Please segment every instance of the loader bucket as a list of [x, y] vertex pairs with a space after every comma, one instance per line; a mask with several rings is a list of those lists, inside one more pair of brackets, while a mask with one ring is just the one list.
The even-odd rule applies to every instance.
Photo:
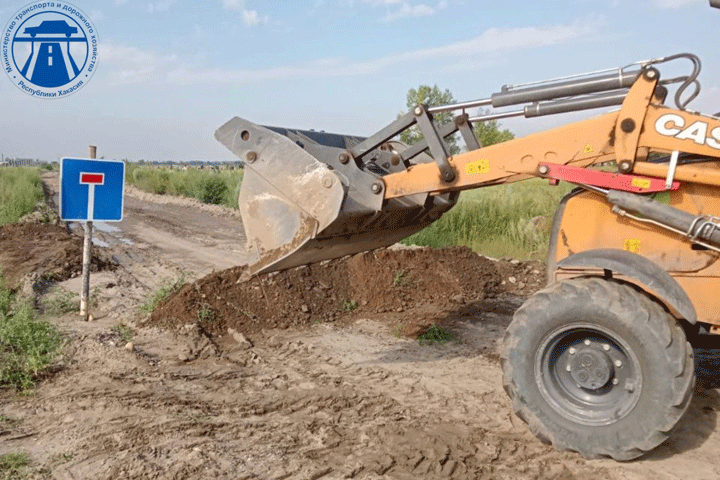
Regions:
[[[363, 139], [261, 126], [236, 117], [218, 129], [215, 135], [216, 139], [245, 162], [245, 171], [238, 200], [250, 257], [250, 274], [276, 271], [391, 245], [423, 228], [455, 204], [458, 194], [435, 195], [419, 194], [392, 200], [384, 200], [382, 175], [406, 166], [402, 164], [390, 166], [391, 149], [386, 145], [366, 156], [370, 161], [363, 163], [347, 156], [350, 148]], [[422, 161], [432, 161], [431, 157], [421, 156]]]

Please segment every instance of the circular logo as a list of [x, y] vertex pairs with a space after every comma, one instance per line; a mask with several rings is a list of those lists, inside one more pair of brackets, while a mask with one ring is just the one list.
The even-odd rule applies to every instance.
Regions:
[[10, 79], [15, 85], [29, 95], [45, 98], [57, 98], [69, 95], [80, 89], [90, 80], [97, 68], [98, 37], [94, 26], [88, 17], [83, 12], [72, 5], [64, 2], [36, 2], [28, 5], [16, 13], [4, 29], [0, 41], [1, 54], [0, 59], [3, 68]]

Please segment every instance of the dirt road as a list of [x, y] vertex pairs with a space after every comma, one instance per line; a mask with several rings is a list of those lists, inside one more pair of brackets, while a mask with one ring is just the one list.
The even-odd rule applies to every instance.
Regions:
[[[640, 460], [622, 464], [607, 460], [587, 461], [572, 453], [560, 453], [536, 440], [513, 414], [501, 385], [496, 344], [522, 298], [507, 293], [520, 277], [510, 280], [511, 264], [496, 265], [504, 283], [492, 284], [494, 294], [456, 300], [465, 306], [444, 311], [443, 322], [456, 333], [457, 340], [443, 345], [425, 345], [397, 336], [397, 325], [410, 323], [418, 316], [417, 297], [403, 296], [397, 309], [359, 308], [353, 315], [327, 319], [308, 311], [303, 322], [277, 328], [208, 334], [202, 322], [144, 326], [136, 312], [138, 304], [161, 285], [183, 272], [194, 279], [244, 262], [240, 220], [231, 212], [185, 200], [161, 198], [128, 190], [124, 222], [102, 229], [96, 238], [120, 266], [92, 276], [98, 303], [94, 322], [79, 322], [73, 314], [52, 318], [73, 340], [63, 369], [25, 398], [0, 392], [0, 453], [27, 452], [33, 462], [29, 477], [66, 479], [97, 478], [336, 479], [340, 478], [587, 479], [720, 479], [720, 468], [714, 460], [720, 441], [716, 427], [720, 398], [717, 390], [698, 389], [689, 411], [670, 440]], [[61, 288], [79, 291], [77, 277], [52, 287], [46, 296]], [[131, 326], [133, 337], [129, 346], [117, 324]], [[428, 288], [418, 280], [406, 290]], [[424, 315], [431, 318], [434, 311], [425, 305]]]

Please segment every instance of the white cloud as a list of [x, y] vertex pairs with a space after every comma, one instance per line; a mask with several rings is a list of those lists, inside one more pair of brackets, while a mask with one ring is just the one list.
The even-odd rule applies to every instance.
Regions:
[[103, 12], [99, 10], [92, 10], [90, 13], [90, 18], [95, 22], [99, 22], [105, 19], [105, 16]]
[[655, 7], [662, 9], [679, 9], [690, 5], [697, 4], [705, 4], [707, 7], [707, 0], [649, 0]]
[[592, 20], [583, 19], [568, 25], [556, 25], [514, 28], [492, 28], [473, 38], [437, 47], [413, 50], [366, 61], [349, 61], [338, 58], [323, 58], [300, 65], [291, 65], [260, 69], [242, 69], [208, 68], [198, 64], [193, 64], [177, 55], [160, 55], [133, 47], [110, 45], [103, 45], [101, 53], [103, 60], [112, 66], [111, 77], [113, 83], [158, 83], [180, 85], [209, 85], [249, 83], [289, 78], [322, 78], [326, 77], [364, 75], [378, 72], [405, 63], [433, 60], [448, 60], [455, 59], [455, 63], [444, 66], [451, 71], [481, 68], [481, 64], [472, 62], [482, 55], [561, 44], [592, 35], [597, 31]]
[[[391, 22], [402, 18], [428, 16], [432, 15], [436, 13], [436, 9], [425, 4], [410, 5], [409, 3], [403, 2], [398, 10], [392, 12], [388, 12], [385, 16], [380, 19], [381, 22]], [[393, 0], [386, 0], [389, 1]]]
[[110, 65], [113, 69], [111, 73], [111, 83], [118, 84], [155, 83], [163, 80], [164, 72], [175, 67], [178, 59], [177, 55], [170, 55], [162, 56], [136, 47], [101, 43], [99, 47], [99, 55], [103, 62]]
[[222, 0], [222, 2], [224, 9], [229, 10], [235, 10], [239, 11], [243, 9], [244, 7], [244, 1], [240, 0]]
[[[448, 6], [448, 0], [440, 0], [433, 6], [426, 3], [416, 3], [406, 0], [361, 0], [361, 3], [370, 5], [374, 7], [385, 7], [387, 13], [379, 19], [380, 22], [389, 23], [404, 18], [410, 18], [428, 16], [433, 15]], [[351, 0], [348, 5], [354, 5]]]
[[175, 0], [160, 0], [160, 1], [148, 3], [147, 8], [147, 12], [151, 14], [157, 12], [159, 13], [168, 11], [172, 5], [177, 1]]
[[260, 16], [256, 10], [242, 10], [243, 23], [250, 27], [256, 26], [260, 24], [264, 24], [268, 22], [268, 16]]
[[253, 27], [261, 24], [265, 24], [269, 21], [269, 16], [262, 16], [255, 10], [246, 9], [245, 0], [221, 0], [224, 9], [241, 12], [242, 16], [242, 20], [245, 25], [249, 27]]

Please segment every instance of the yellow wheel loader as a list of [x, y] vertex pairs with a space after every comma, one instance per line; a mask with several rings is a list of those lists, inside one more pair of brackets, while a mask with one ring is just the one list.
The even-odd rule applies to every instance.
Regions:
[[[517, 413], [540, 439], [589, 458], [607, 456], [623, 461], [637, 457], [662, 443], [690, 405], [695, 379], [693, 351], [689, 338], [720, 332], [720, 118], [687, 109], [699, 90], [700, 60], [692, 54], [679, 54], [614, 69], [523, 85], [507, 85], [487, 99], [436, 107], [418, 106], [368, 138], [260, 126], [236, 117], [216, 131], [216, 138], [246, 163], [239, 204], [255, 274], [284, 269], [393, 244], [432, 223], [455, 205], [462, 190], [538, 178], [575, 183], [578, 188], [564, 198], [554, 218], [547, 262], [549, 286], [531, 297], [518, 309], [506, 333], [501, 359], [505, 388]], [[472, 123], [513, 116], [531, 117], [597, 108], [612, 109], [609, 113], [496, 145], [481, 147], [472, 131]], [[665, 79], [659, 74], [668, 62], [690, 62], [689, 75]], [[393, 140], [407, 128], [418, 128], [425, 139], [409, 147]], [[451, 156], [446, 139], [459, 133], [465, 141], [467, 151]], [[438, 126], [432, 115], [450, 110], [457, 113], [452, 122]], [[479, 106], [493, 112], [472, 118], [466, 112]], [[672, 88], [673, 107], [664, 106]], [[614, 170], [592, 168], [610, 162]]]

